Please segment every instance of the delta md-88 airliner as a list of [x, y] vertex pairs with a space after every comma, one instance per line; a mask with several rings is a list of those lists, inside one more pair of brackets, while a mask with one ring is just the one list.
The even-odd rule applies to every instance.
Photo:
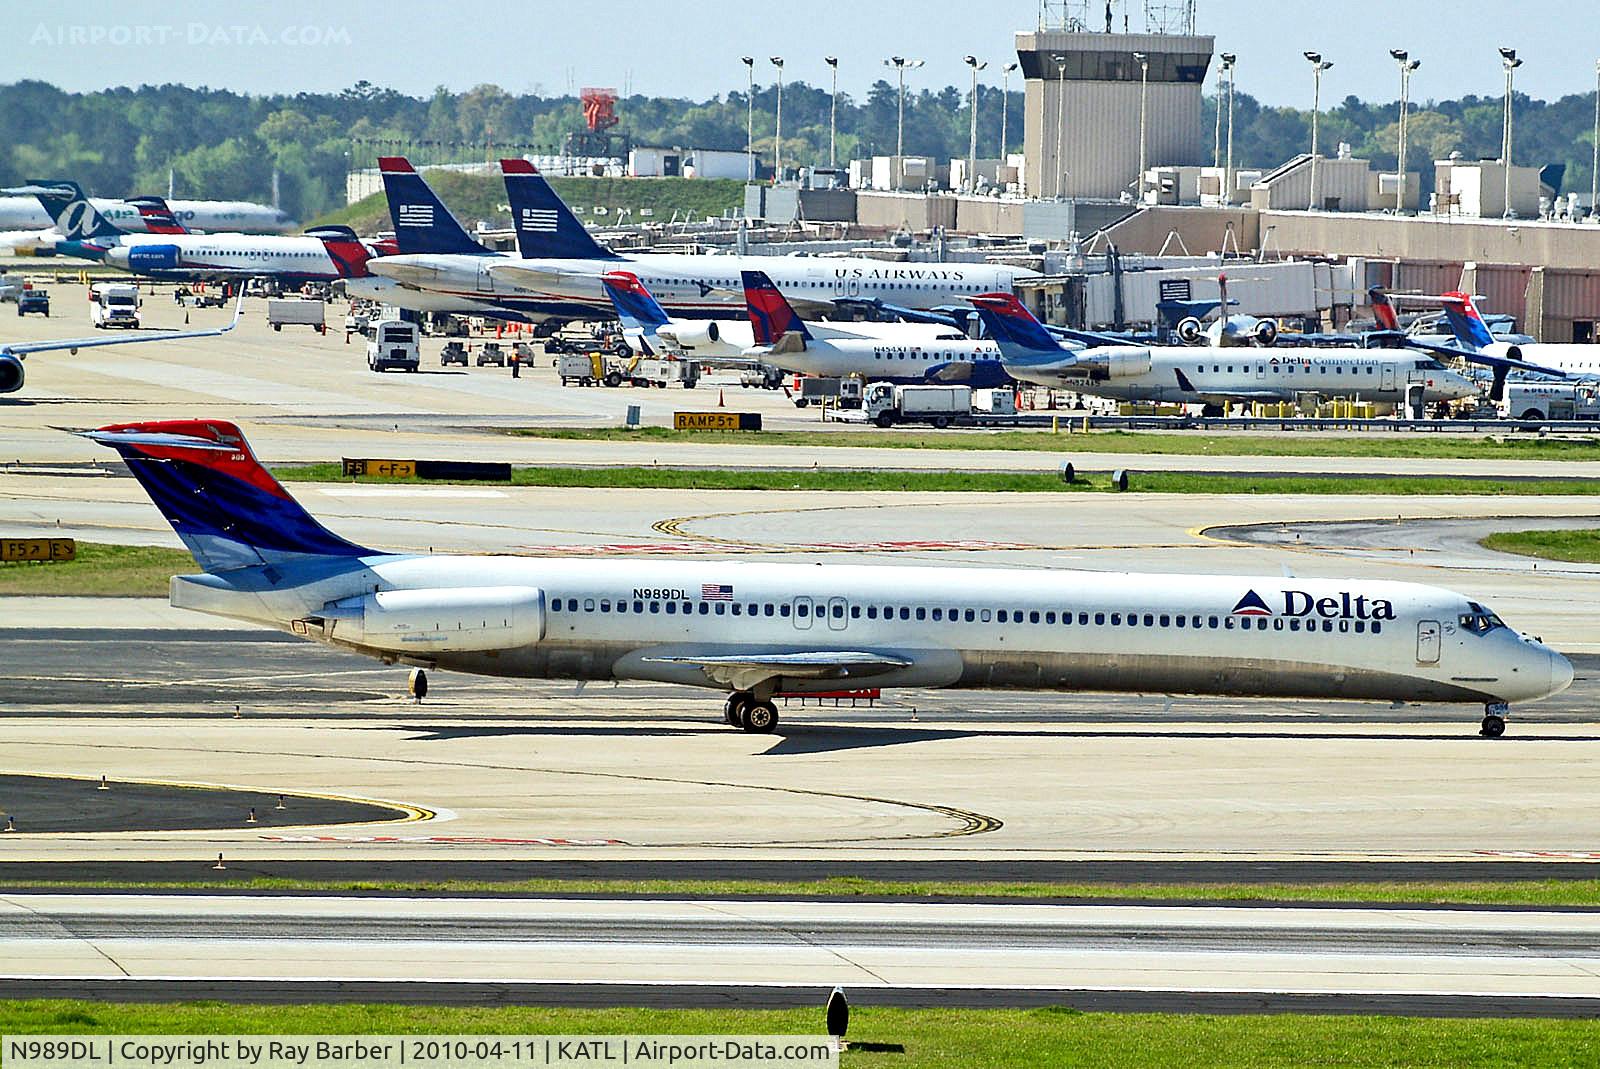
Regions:
[[1511, 630], [1485, 605], [1444, 589], [1384, 581], [749, 562], [392, 554], [359, 546], [323, 528], [260, 466], [236, 425], [221, 421], [187, 420], [113, 425], [85, 434], [117, 450], [205, 572], [171, 579], [172, 605], [272, 627], [392, 663], [506, 677], [657, 681], [727, 692], [724, 718], [749, 732], [771, 732], [778, 721], [774, 695], [855, 688], [963, 687], [1485, 704], [1482, 733], [1501, 735], [1508, 704], [1548, 697], [1571, 684], [1573, 668], [1561, 654]]

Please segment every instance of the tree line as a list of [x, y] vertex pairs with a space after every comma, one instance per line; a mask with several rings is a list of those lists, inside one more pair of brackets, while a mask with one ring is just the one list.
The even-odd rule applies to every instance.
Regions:
[[[528, 153], [556, 153], [583, 121], [579, 99], [510, 93], [492, 84], [457, 93], [441, 88], [428, 98], [410, 96], [363, 81], [339, 93], [252, 95], [172, 84], [71, 94], [39, 80], [0, 85], [0, 182], [10, 186], [32, 178], [72, 177], [100, 196], [165, 193], [170, 173], [178, 197], [270, 200], [276, 174], [281, 206], [299, 219], [312, 219], [344, 204], [345, 174], [392, 150], [426, 162], [461, 162]], [[704, 101], [635, 95], [618, 101], [619, 128], [635, 144], [743, 151], [748, 95], [735, 91]], [[1592, 93], [1547, 102], [1518, 96], [1515, 157], [1520, 163], [1565, 165], [1566, 189], [1589, 189], [1595, 97]], [[1458, 152], [1470, 159], [1499, 155], [1502, 100], [1469, 96], [1457, 100], [1414, 104], [1408, 131], [1408, 163], [1432, 187], [1430, 161]], [[1266, 105], [1238, 92], [1234, 110], [1234, 158], [1236, 167], [1270, 169], [1310, 147], [1310, 112]], [[906, 152], [948, 159], [967, 155], [970, 117], [968, 90], [951, 86], [906, 91], [905, 140]], [[1321, 124], [1322, 151], [1331, 154], [1340, 141], [1383, 168], [1395, 166], [1399, 106], [1349, 97], [1325, 111]], [[893, 153], [896, 141], [897, 87], [880, 79], [862, 100], [842, 93], [838, 102], [837, 160]], [[783, 158], [786, 164], [821, 165], [828, 162], [830, 101], [828, 89], [794, 81], [783, 87]], [[982, 85], [977, 98], [980, 156], [998, 155], [1002, 123], [1001, 89]], [[765, 163], [772, 162], [776, 88], [767, 84], [753, 94], [755, 145]], [[1020, 152], [1023, 132], [1022, 92], [1013, 89], [1007, 102], [1009, 150]], [[1205, 162], [1210, 162], [1217, 101], [1208, 95], [1204, 104]]]

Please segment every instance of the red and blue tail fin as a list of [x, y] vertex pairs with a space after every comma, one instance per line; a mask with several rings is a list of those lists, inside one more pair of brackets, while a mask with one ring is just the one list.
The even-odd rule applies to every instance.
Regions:
[[1011, 293], [991, 293], [968, 298], [976, 308], [989, 335], [1004, 352], [1008, 349], [1030, 354], [1047, 353], [1058, 357], [1063, 348], [1023, 304]]
[[1472, 296], [1462, 292], [1450, 292], [1442, 295], [1445, 317], [1458, 342], [1476, 351], [1494, 343], [1494, 338], [1475, 306]]
[[1380, 287], [1372, 287], [1368, 292], [1369, 302], [1373, 310], [1377, 329], [1384, 331], [1397, 331], [1401, 329], [1397, 314], [1393, 303], [1385, 291]]
[[606, 293], [612, 302], [624, 327], [628, 329], [638, 329], [653, 333], [656, 328], [667, 325], [670, 320], [662, 308], [635, 273], [624, 271], [614, 271], [602, 275], [602, 282]]
[[215, 573], [318, 557], [346, 558], [373, 555], [371, 551], [330, 533], [296, 502], [254, 456], [238, 427], [227, 421], [177, 420], [112, 425], [86, 433], [86, 437], [116, 450], [198, 562], [208, 572]]
[[370, 275], [366, 265], [374, 253], [362, 242], [352, 228], [340, 225], [325, 225], [306, 231], [307, 236], [318, 238], [322, 243], [340, 278], [364, 278]]
[[551, 259], [621, 259], [618, 255], [598, 243], [530, 161], [518, 158], [501, 160], [501, 167], [520, 252], [524, 258]]
[[758, 345], [777, 345], [790, 333], [803, 340], [810, 340], [812, 336], [803, 321], [767, 274], [761, 271], [742, 271], [742, 278], [748, 316], [752, 325], [754, 342]]
[[404, 157], [381, 157], [379, 163], [386, 196], [399, 250], [403, 254], [447, 254], [488, 255], [489, 251], [474, 240], [450, 213], [434, 192]]
[[188, 228], [178, 220], [164, 198], [154, 195], [128, 198], [127, 203], [136, 208], [142, 220], [146, 233], [176, 235], [189, 234]]

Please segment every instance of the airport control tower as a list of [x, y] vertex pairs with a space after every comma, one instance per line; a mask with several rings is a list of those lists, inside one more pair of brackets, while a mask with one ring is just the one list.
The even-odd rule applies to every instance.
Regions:
[[[1016, 48], [1025, 80], [1025, 188], [1030, 197], [1114, 199], [1137, 188], [1140, 155], [1141, 65], [1136, 55], [1144, 54], [1149, 64], [1145, 101], [1146, 160], [1149, 166], [1206, 164], [1201, 115], [1202, 91], [1213, 52], [1214, 37], [1194, 34], [1193, 5], [1145, 3], [1142, 19], [1097, 3], [1048, 2], [1041, 5], [1040, 29], [1016, 34]], [[1144, 33], [1127, 32], [1135, 20]], [[1174, 7], [1182, 10], [1177, 18], [1168, 17]]]

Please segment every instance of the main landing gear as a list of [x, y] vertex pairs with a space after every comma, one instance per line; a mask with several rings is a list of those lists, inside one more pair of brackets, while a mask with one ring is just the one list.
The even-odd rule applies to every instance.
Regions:
[[724, 718], [729, 725], [751, 733], [770, 733], [776, 728], [779, 717], [775, 704], [769, 699], [758, 700], [750, 691], [734, 691], [725, 702]]
[[1498, 738], [1504, 734], [1506, 727], [1506, 718], [1509, 714], [1510, 710], [1508, 705], [1500, 703], [1486, 705], [1486, 712], [1481, 724], [1480, 731], [1481, 736], [1491, 738]]

